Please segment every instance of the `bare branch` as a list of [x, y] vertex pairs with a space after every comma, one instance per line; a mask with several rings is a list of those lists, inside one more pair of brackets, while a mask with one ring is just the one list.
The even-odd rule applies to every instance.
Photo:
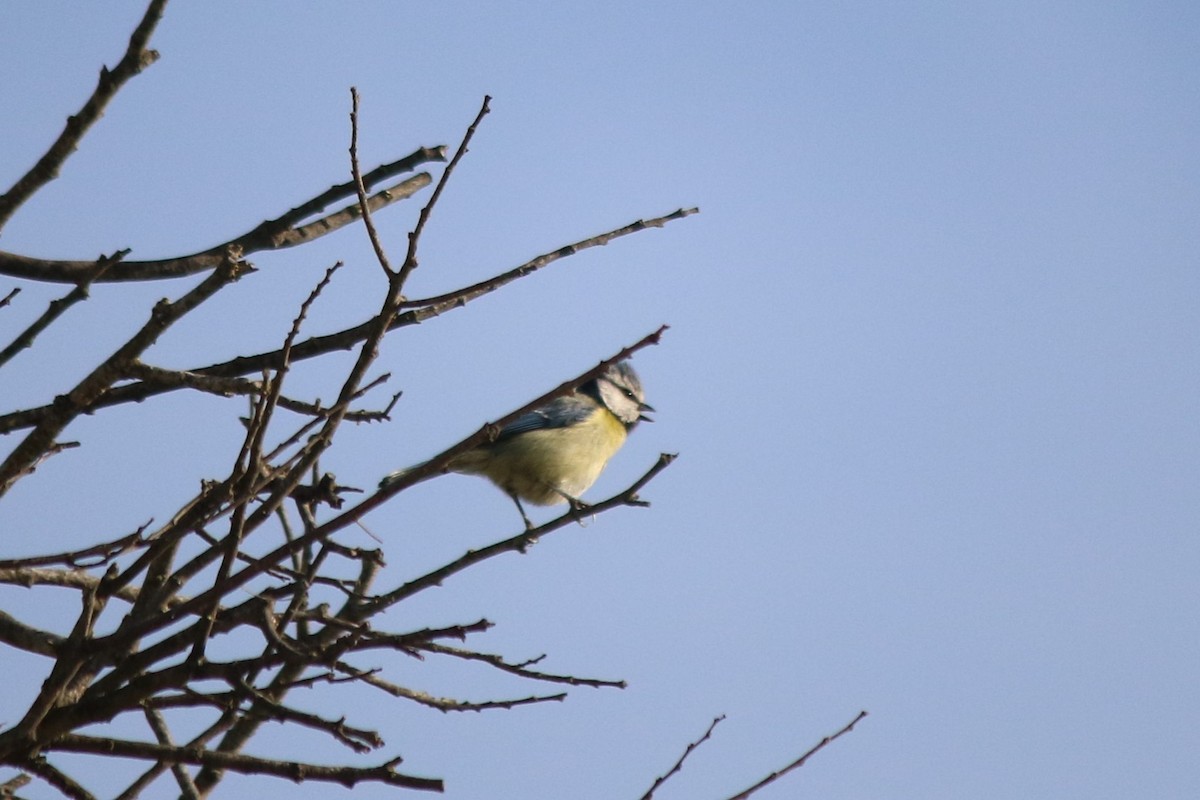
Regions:
[[567, 697], [567, 693], [560, 693], [506, 700], [466, 701], [443, 697], [435, 697], [429, 693], [407, 688], [381, 678], [374, 671], [360, 670], [343, 662], [337, 662], [337, 669], [394, 697], [411, 700], [419, 704], [445, 712], [478, 711], [497, 709], [509, 709], [520, 706], [548, 702], [561, 702]]
[[358, 155], [358, 133], [359, 95], [356, 88], [351, 87], [352, 110], [350, 115], [351, 129], [351, 140], [349, 148], [352, 175], [358, 200], [359, 207], [365, 229], [377, 259], [385, 274], [390, 276], [394, 274], [372, 218], [365, 186], [360, 170]]
[[324, 766], [292, 761], [282, 761], [224, 752], [186, 747], [174, 747], [102, 737], [67, 734], [56, 741], [49, 749], [56, 751], [118, 756], [182, 764], [190, 764], [243, 773], [281, 777], [298, 783], [309, 780], [338, 783], [349, 788], [363, 782], [376, 782], [395, 787], [442, 792], [444, 787], [441, 780], [408, 775], [397, 772], [394, 768], [401, 760], [397, 758], [374, 767]]
[[[56, 569], [29, 567], [19, 567], [10, 569], [0, 569], [0, 583], [25, 587], [44, 586], [53, 586], [81, 590], [98, 590], [110, 597], [114, 597], [132, 603], [140, 596], [141, 590], [135, 587], [126, 586], [112, 592], [107, 592], [105, 577], [92, 574], [80, 568]], [[168, 601], [168, 605], [176, 603], [181, 600], [177, 596]]]
[[688, 744], [683, 753], [672, 767], [665, 773], [656, 779], [640, 800], [651, 800], [655, 791], [672, 776], [681, 770], [684, 762], [692, 752], [710, 738], [716, 726], [726, 718], [723, 714], [713, 719], [703, 735], [698, 739]]
[[468, 150], [468, 146], [484, 116], [489, 112], [490, 96], [485, 95], [480, 109], [475, 118], [468, 128], [457, 150], [444, 171], [427, 204], [422, 208], [415, 226], [409, 237], [409, 244], [404, 263], [400, 269], [399, 282], [403, 285], [411, 271], [417, 267], [417, 250], [419, 240], [432, 212], [456, 167]]
[[316, 715], [294, 709], [274, 700], [261, 691], [243, 681], [238, 681], [238, 690], [252, 702], [250, 713], [257, 714], [266, 719], [273, 719], [285, 722], [294, 722], [306, 727], [325, 732], [357, 753], [365, 753], [378, 748], [384, 744], [382, 737], [375, 731], [347, 726], [344, 717], [337, 720], [327, 720]]
[[[271, 249], [283, 249], [307, 243], [340, 229], [358, 220], [361, 215], [361, 206], [355, 201], [320, 218], [275, 235]], [[411, 197], [431, 183], [432, 179], [429, 173], [423, 172], [368, 196], [367, 207], [372, 211], [380, 210], [394, 203]], [[443, 156], [432, 160], [445, 160]], [[434, 151], [440, 155], [441, 148]]]
[[[150, 523], [146, 523], [133, 532], [117, 539], [78, 550], [21, 559], [0, 560], [0, 571], [11, 570], [55, 564], [62, 564], [70, 567], [87, 568], [104, 565], [120, 555], [145, 546], [144, 532]], [[82, 563], [91, 559], [97, 559], [90, 563]]]
[[381, 647], [410, 651], [417, 649], [438, 639], [452, 638], [464, 641], [468, 635], [489, 630], [495, 625], [487, 619], [480, 619], [476, 622], [439, 628], [427, 628], [400, 634], [391, 634], [375, 632], [366, 633], [362, 644], [354, 649], [363, 650]]
[[[208, 376], [192, 372], [165, 369], [138, 361], [130, 365], [126, 370], [128, 377], [138, 379], [142, 385], [153, 386], [166, 391], [185, 388], [221, 397], [262, 395], [266, 390], [262, 381], [233, 377]], [[278, 406], [294, 413], [322, 417], [330, 410], [315, 402], [307, 402], [281, 395], [275, 400]], [[355, 420], [372, 421], [379, 417], [379, 412], [350, 412], [347, 416]]]
[[[0, 612], [0, 644], [47, 658], [47, 673], [17, 722], [0, 731], [0, 763], [44, 779], [69, 798], [91, 799], [89, 791], [50, 762], [59, 752], [146, 761], [129, 775], [120, 800], [132, 800], [170, 768], [183, 798], [204, 798], [231, 772], [349, 785], [365, 782], [440, 792], [441, 780], [397, 772], [398, 758], [375, 766], [317, 765], [247, 755], [250, 741], [268, 721], [312, 730], [363, 754], [384, 745], [380, 732], [350, 725], [337, 714], [319, 715], [288, 701], [296, 687], [356, 682], [441, 711], [474, 711], [564, 700], [565, 692], [473, 701], [441, 696], [385, 680], [380, 671], [353, 666], [370, 651], [393, 661], [408, 657], [446, 668], [429, 654], [479, 663], [521, 679], [573, 686], [624, 687], [624, 682], [541, 672], [538, 658], [517, 662], [458, 643], [492, 627], [486, 619], [451, 626], [433, 618], [387, 629], [392, 605], [502, 552], [524, 552], [541, 537], [618, 506], [645, 506], [637, 492], [672, 461], [668, 454], [625, 490], [593, 506], [577, 505], [556, 520], [452, 560], [423, 575], [421, 569], [376, 588], [385, 573], [382, 552], [348, 547], [333, 539], [406, 486], [401, 482], [351, 501], [354, 489], [321, 468], [343, 422], [387, 419], [400, 394], [378, 412], [350, 409], [388, 378], [373, 367], [386, 333], [439, 316], [591, 247], [696, 213], [689, 207], [590, 237], [454, 291], [414, 301], [402, 296], [432, 216], [491, 105], [486, 95], [437, 181], [414, 170], [422, 163], [447, 160], [446, 148], [425, 148], [364, 174], [359, 159], [359, 95], [352, 89], [349, 179], [217, 246], [173, 259], [125, 262], [125, 250], [101, 261], [48, 261], [0, 252], [0, 274], [76, 285], [0, 352], [0, 365], [46, 338], [38, 336], [96, 283], [201, 275], [194, 286], [156, 304], [144, 324], [53, 403], [0, 416], [0, 433], [29, 429], [0, 462], [0, 496], [47, 457], [75, 443], [58, 441], [77, 416], [179, 389], [250, 398], [242, 439], [219, 478], [208, 480], [156, 531], [147, 523], [130, 535], [69, 552], [0, 561], [0, 581], [46, 594], [51, 585], [78, 592], [82, 607], [73, 625], [42, 628]], [[186, 371], [150, 365], [145, 354], [170, 327], [252, 267], [245, 254], [298, 246], [361, 219], [387, 281], [367, 321], [333, 334], [300, 340], [301, 329], [340, 263], [329, 269], [300, 305], [279, 349]], [[505, 422], [570, 391], [662, 337], [666, 326], [458, 442], [422, 467], [431, 476], [458, 453], [493, 439]], [[403, 262], [391, 265], [372, 214], [434, 184], [408, 235]], [[294, 363], [342, 349], [355, 354], [321, 393], [331, 404], [283, 394]], [[147, 0], [149, 7], [121, 65], [152, 61], [145, 45], [166, 0]], [[74, 147], [120, 83], [105, 74], [88, 120], [72, 119], [61, 141]], [[150, 730], [141, 742], [112, 737], [129, 714], [143, 715]], [[41, 183], [0, 197], [0, 225]], [[172, 727], [201, 719], [209, 726], [185, 744], [175, 744]], [[44, 168], [37, 178], [43, 183], [54, 177], [70, 149]], [[277, 424], [280, 407], [309, 417]], [[130, 604], [104, 612], [112, 597]]]
[[864, 710], [840, 730], [833, 734], [825, 737], [817, 744], [811, 748], [798, 758], [783, 768], [767, 776], [752, 786], [735, 795], [731, 796], [728, 800], [745, 800], [762, 788], [768, 785], [789, 772], [802, 766], [812, 756], [832, 742], [853, 729], [856, 724], [869, 714]]
[[[145, 788], [169, 767], [166, 763], [159, 761], [131, 784], [121, 794], [117, 796], [116, 800], [135, 800]], [[235, 716], [231, 713], [226, 713], [212, 725], [203, 731], [185, 746], [190, 749], [200, 749], [209, 741], [229, 728], [233, 723]]]
[[36, 337], [66, 311], [70, 307], [81, 300], [87, 299], [91, 283], [100, 278], [115, 264], [119, 262], [130, 251], [122, 250], [111, 256], [103, 256], [94, 263], [93, 268], [76, 286], [72, 291], [63, 297], [52, 301], [46, 311], [23, 331], [15, 337], [13, 341], [0, 352], [0, 367], [6, 363], [22, 350], [31, 347]]
[[[160, 712], [149, 706], [144, 706], [144, 712], [148, 723], [160, 745], [171, 747], [175, 746], [164, 718]], [[185, 800], [201, 800], [201, 797], [185, 767], [179, 763], [171, 763], [170, 768]]]
[[5, 612], [0, 610], [0, 643], [25, 651], [53, 658], [58, 655], [59, 649], [65, 641], [64, 637], [48, 631], [44, 631], [21, 622]]
[[[578, 521], [578, 514], [574, 511], [569, 511], [563, 515], [544, 524], [478, 550], [470, 550], [458, 559], [400, 586], [391, 592], [380, 596], [363, 605], [363, 613], [376, 613], [433, 586], [440, 586], [447, 578], [483, 561], [507, 552], [523, 552], [544, 536]], [[588, 507], [587, 514], [597, 514], [612, 508], [625, 505], [645, 505], [637, 496], [637, 491], [651, 480], [674, 460], [675, 456], [670, 454], [661, 454], [659, 460], [630, 487], [621, 493]]]
[[32, 782], [32, 776], [25, 774], [19, 774], [0, 785], [0, 800], [14, 800], [16, 791]]
[[27, 173], [20, 178], [4, 195], [0, 195], [0, 229], [6, 224], [16, 210], [46, 184], [58, 176], [61, 166], [76, 149], [81, 139], [95, 122], [102, 116], [108, 104], [125, 83], [157, 60], [159, 53], [145, 48], [163, 13], [167, 0], [151, 0], [143, 17], [131, 36], [124, 56], [112, 71], [102, 67], [98, 85], [79, 112], [68, 118], [66, 127], [49, 149]]
[[90, 677], [85, 669], [85, 659], [82, 655], [82, 644], [94, 635], [94, 625], [106, 602], [95, 590], [83, 592], [81, 610], [72, 631], [65, 641], [59, 643], [56, 654], [57, 658], [49, 676], [43, 683], [40, 691], [21, 720], [0, 735], [0, 743], [36, 741], [39, 727], [47, 716], [56, 708], [69, 705], [78, 696], [76, 690], [81, 673], [86, 677]]
[[[356, 183], [352, 180], [334, 186], [276, 219], [264, 222], [241, 238], [261, 239], [269, 235], [290, 245], [303, 243], [294, 239], [296, 230], [302, 230], [310, 225], [321, 225], [321, 220], [296, 228], [292, 228], [303, 220], [321, 211], [333, 203], [356, 196]], [[408, 156], [375, 168], [363, 176], [363, 183], [369, 190], [380, 183], [398, 175], [410, 172], [422, 164], [446, 161], [445, 146], [421, 147]], [[427, 174], [421, 174], [377, 193], [372, 199], [371, 210], [376, 210], [396, 200], [405, 199], [432, 181]], [[335, 215], [359, 208], [356, 200]], [[303, 240], [308, 241], [315, 237], [310, 236]], [[412, 184], [416, 180], [420, 185]]]
[[605, 245], [618, 238], [652, 228], [662, 228], [669, 222], [699, 213], [699, 208], [681, 208], [660, 217], [637, 220], [625, 226], [574, 243], [540, 255], [517, 267], [481, 282], [440, 295], [405, 301], [404, 307], [455, 307], [494, 291], [518, 279], [533, 273], [559, 260], [576, 254], [583, 250]]
[[230, 251], [222, 265], [197, 286], [174, 302], [164, 300], [157, 303], [148, 322], [123, 345], [67, 394], [60, 397], [52, 409], [0, 465], [0, 496], [4, 495], [19, 478], [31, 470], [51, 445], [54, 439], [72, 419], [90, 407], [140, 354], [174, 323], [239, 276], [241, 265], [238, 252]]
[[624, 680], [608, 680], [576, 677], [571, 675], [557, 675], [529, 669], [528, 665], [540, 661], [542, 657], [520, 664], [511, 664], [498, 655], [471, 651], [438, 643], [430, 642], [414, 646], [418, 650], [451, 656], [465, 660], [480, 661], [505, 672], [525, 678], [544, 682], [557, 683], [578, 686], [607, 687], [624, 689], [628, 686]]
[[43, 759], [32, 759], [21, 764], [23, 769], [37, 776], [50, 785], [57, 789], [65, 796], [74, 800], [96, 800], [96, 798], [81, 785], [63, 772]]
[[[604, 245], [615, 239], [651, 228], [662, 228], [667, 222], [695, 214], [696, 208], [678, 210], [667, 215], [647, 220], [638, 220], [633, 223], [538, 256], [522, 265], [482, 282], [441, 295], [420, 300], [402, 301], [399, 305], [412, 309], [397, 316], [388, 331], [421, 323], [465, 306], [469, 302], [489, 294], [519, 278], [525, 277], [557, 261], [586, 249]], [[291, 361], [305, 360], [334, 352], [349, 350], [364, 339], [370, 330], [372, 319], [355, 326], [332, 334], [316, 336], [295, 344], [291, 353]], [[244, 375], [278, 367], [283, 355], [280, 349], [183, 371], [191, 374], [214, 377], [228, 377]], [[142, 383], [136, 383], [113, 388], [91, 405], [91, 411], [129, 402], [139, 402], [175, 388]], [[48, 405], [0, 415], [0, 435], [36, 425], [54, 409]]]
[[[97, 278], [97, 282], [128, 282], [177, 278], [212, 270], [219, 266], [227, 250], [237, 247], [245, 254], [284, 249], [304, 244], [341, 228], [359, 218], [360, 207], [357, 201], [310, 223], [298, 225], [300, 220], [319, 211], [330, 203], [355, 195], [353, 182], [337, 185], [277, 218], [264, 221], [251, 230], [218, 245], [191, 254], [158, 260], [123, 260], [120, 266]], [[87, 278], [97, 264], [93, 261], [48, 260], [0, 251], [0, 274], [46, 282], [77, 283]], [[368, 186], [426, 162], [445, 160], [444, 147], [421, 148], [403, 159], [378, 167], [363, 177]], [[373, 194], [367, 204], [373, 211], [410, 197], [433, 181], [427, 173], [421, 173]]]

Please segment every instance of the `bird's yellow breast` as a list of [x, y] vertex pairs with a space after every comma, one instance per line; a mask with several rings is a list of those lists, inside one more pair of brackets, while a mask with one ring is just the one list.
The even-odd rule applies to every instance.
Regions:
[[478, 456], [455, 465], [455, 471], [485, 475], [502, 489], [534, 504], [549, 505], [566, 502], [567, 497], [577, 498], [594, 483], [607, 462], [626, 440], [626, 427], [607, 409], [600, 407], [585, 420], [569, 426], [528, 431], [481, 449]]

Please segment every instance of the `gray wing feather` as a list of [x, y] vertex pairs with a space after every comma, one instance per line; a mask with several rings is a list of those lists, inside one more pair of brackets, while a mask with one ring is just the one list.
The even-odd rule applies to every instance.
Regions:
[[519, 434], [534, 430], [567, 427], [583, 422], [597, 409], [597, 403], [587, 396], [571, 395], [558, 398], [545, 406], [522, 415], [501, 429], [496, 441], [503, 440]]

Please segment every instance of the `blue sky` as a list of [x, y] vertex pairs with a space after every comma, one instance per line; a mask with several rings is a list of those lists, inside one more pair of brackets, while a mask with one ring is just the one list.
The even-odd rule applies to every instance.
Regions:
[[[370, 165], [458, 138], [488, 93], [493, 107], [429, 226], [411, 294], [437, 294], [629, 221], [696, 204], [702, 214], [581, 254], [469, 308], [388, 339], [381, 362], [405, 394], [391, 425], [352, 428], [323, 463], [345, 482], [369, 487], [668, 322], [672, 330], [636, 361], [659, 421], [639, 428], [588, 496], [621, 489], [666, 450], [682, 457], [644, 492], [653, 508], [615, 511], [424, 594], [396, 615], [397, 626], [494, 620], [499, 626], [471, 644], [520, 659], [548, 652], [545, 668], [630, 681], [625, 692], [575, 690], [565, 704], [453, 717], [346, 689], [350, 715], [379, 728], [410, 771], [447, 777], [449, 797], [638, 797], [718, 713], [729, 716], [658, 798], [728, 797], [868, 709], [861, 727], [758, 797], [1072, 798], [1200, 796], [1197, 666], [1200, 649], [1200, 314], [1200, 9], [1188, 3], [726, 3], [320, 4], [211, 2], [170, 5], [153, 43], [163, 58], [124, 90], [57, 179], [6, 226], [0, 248], [37, 256], [83, 258], [129, 246], [141, 258], [175, 255], [222, 242], [347, 177], [349, 86], [362, 93], [361, 157]], [[232, 401], [173, 397], [80, 420], [67, 432], [84, 445], [47, 463], [0, 507], [9, 553], [81, 545], [165, 516], [205, 478], [224, 473], [238, 436]], [[142, 8], [126, 2], [13, 4], [0, 27], [0, 185], [19, 177], [91, 90], [99, 65], [116, 63]], [[150, 355], [164, 366], [190, 367], [277, 345], [309, 287], [334, 259], [348, 264], [309, 322], [314, 334], [362, 320], [383, 288], [363, 233], [353, 228], [294, 251], [254, 258], [261, 270], [163, 340]], [[451, 476], [415, 488], [369, 518], [396, 580], [514, 532], [510, 501], [479, 479]], [[43, 355], [6, 366], [0, 396], [5, 411], [63, 390], [140, 323], [153, 299], [185, 291], [183, 283], [103, 288], [43, 340]], [[528, 688], [453, 665], [394, 663], [392, 678], [430, 691], [475, 699], [528, 693]], [[5, 339], [63, 289], [31, 286], [0, 317]], [[391, 250], [401, 253], [416, 209], [399, 208], [377, 217]], [[344, 755], [271, 730], [260, 752]], [[332, 797], [342, 790], [250, 782], [267, 796]], [[329, 369], [298, 369], [294, 391], [328, 392]], [[0, 607], [18, 611], [31, 594], [5, 589]]]

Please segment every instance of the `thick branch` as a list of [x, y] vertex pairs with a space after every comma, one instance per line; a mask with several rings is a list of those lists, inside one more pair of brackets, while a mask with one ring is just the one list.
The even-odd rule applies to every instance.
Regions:
[[67, 797], [73, 800], [96, 800], [95, 796], [89, 792], [75, 780], [41, 758], [32, 758], [20, 763], [20, 768], [39, 777]]
[[[389, 331], [421, 323], [461, 307], [518, 279], [530, 275], [555, 262], [589, 248], [604, 245], [615, 239], [650, 228], [661, 228], [668, 222], [698, 213], [696, 208], [678, 210], [667, 215], [647, 220], [638, 220], [630, 224], [535, 257], [524, 264], [481, 282], [433, 297], [402, 302], [401, 306], [411, 309], [397, 316], [389, 327]], [[370, 330], [372, 319], [355, 326], [332, 334], [316, 336], [295, 344], [291, 353], [292, 362], [314, 358], [328, 353], [349, 350], [364, 339]], [[282, 350], [275, 350], [189, 370], [188, 373], [210, 377], [230, 377], [250, 374], [278, 368], [282, 362]], [[152, 383], [140, 382], [113, 388], [93, 404], [90, 411], [130, 402], [138, 402], [176, 388]], [[54, 408], [48, 405], [0, 415], [0, 435], [36, 425]]]
[[86, 667], [86, 658], [83, 654], [84, 644], [94, 637], [94, 625], [106, 603], [95, 590], [83, 592], [82, 609], [70, 634], [57, 648], [57, 658], [38, 694], [21, 720], [0, 735], [0, 751], [6, 754], [14, 749], [20, 749], [24, 744], [38, 742], [39, 726], [55, 709], [69, 706], [78, 697], [80, 684], [88, 682], [93, 675]]
[[102, 737], [67, 734], [45, 749], [56, 751], [108, 755], [180, 764], [189, 764], [248, 774], [266, 775], [286, 778], [298, 783], [308, 780], [331, 782], [350, 787], [362, 782], [378, 782], [390, 786], [440, 792], [444, 790], [441, 780], [408, 775], [396, 772], [394, 768], [401, 760], [396, 758], [376, 767], [324, 766], [291, 761], [284, 761], [190, 747], [175, 747]]
[[57, 634], [32, 627], [16, 619], [0, 609], [0, 642], [12, 647], [52, 658], [56, 656], [65, 639]]
[[[42, 586], [55, 586], [88, 591], [100, 589], [103, 585], [104, 579], [83, 569], [61, 569], [25, 567], [0, 568], [0, 584], [8, 584], [25, 587]], [[141, 591], [137, 587], [125, 586], [107, 595], [132, 603], [136, 601]], [[179, 602], [179, 598], [173, 598], [171, 603]]]
[[[226, 250], [237, 246], [246, 254], [284, 249], [303, 244], [339, 229], [359, 218], [361, 205], [356, 201], [314, 221], [301, 225], [296, 224], [303, 218], [319, 211], [327, 205], [354, 195], [353, 184], [343, 183], [335, 186], [277, 218], [264, 221], [251, 230], [228, 241], [198, 252], [167, 259], [141, 261], [125, 260], [117, 267], [96, 278], [97, 282], [142, 281], [175, 278], [212, 270], [218, 266]], [[98, 262], [49, 260], [0, 251], [0, 274], [46, 282], [79, 283], [95, 270]], [[409, 171], [420, 163], [445, 160], [444, 147], [422, 148], [404, 158], [376, 168], [363, 177], [370, 186], [398, 173]], [[428, 173], [421, 173], [370, 196], [368, 203], [370, 210], [377, 210], [409, 197], [432, 182]]]

